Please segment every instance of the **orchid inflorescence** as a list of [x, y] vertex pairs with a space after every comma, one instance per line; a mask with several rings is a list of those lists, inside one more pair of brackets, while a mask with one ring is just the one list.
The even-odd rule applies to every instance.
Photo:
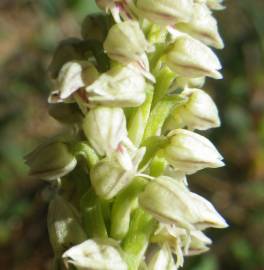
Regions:
[[224, 46], [211, 10], [223, 9], [222, 0], [97, 0], [98, 7], [105, 12], [87, 16], [82, 27], [82, 39], [72, 38], [64, 41], [58, 46], [49, 69], [54, 87], [49, 97], [50, 115], [65, 125], [65, 131], [39, 147], [26, 157], [32, 175], [52, 182], [53, 195], [48, 212], [48, 227], [52, 246], [55, 254], [54, 269], [135, 270], [139, 269], [160, 270], [177, 269], [183, 265], [184, 257], [207, 252], [212, 241], [203, 233], [206, 228], [224, 228], [228, 225], [209, 201], [189, 190], [187, 176], [205, 168], [216, 168], [224, 165], [222, 156], [208, 139], [194, 132], [194, 130], [206, 130], [220, 126], [217, 107], [207, 92], [202, 89], [206, 77], [221, 79], [221, 65], [216, 55], [209, 46], [220, 49]]

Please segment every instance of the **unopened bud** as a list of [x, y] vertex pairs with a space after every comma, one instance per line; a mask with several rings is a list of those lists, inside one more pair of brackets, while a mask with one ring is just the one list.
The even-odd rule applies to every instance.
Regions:
[[175, 122], [175, 127], [173, 128], [186, 127], [192, 130], [196, 129], [201, 130], [206, 130], [211, 128], [220, 127], [220, 121], [217, 108], [214, 102], [210, 96], [205, 92], [203, 90], [186, 88], [181, 94], [189, 100], [183, 105], [178, 107], [173, 111], [172, 115]]
[[112, 198], [118, 194], [122, 190], [129, 185], [135, 176], [137, 172], [138, 166], [142, 159], [145, 152], [145, 148], [141, 148], [135, 152], [131, 158], [132, 160], [132, 168], [126, 169], [117, 161], [112, 159], [106, 158], [97, 163], [95, 167], [92, 168], [90, 175], [91, 182], [98, 196], [102, 198], [107, 200]]
[[184, 172], [187, 174], [192, 174], [202, 169], [207, 168], [216, 168], [224, 166], [223, 159], [221, 155], [210, 141], [204, 137], [200, 135], [190, 131], [182, 129], [176, 129], [167, 134], [170, 141], [163, 149], [163, 153], [165, 158], [174, 168], [176, 170]]
[[109, 31], [106, 39], [104, 43], [104, 48], [110, 58], [119, 62], [123, 64], [128, 64], [132, 62], [138, 61], [143, 53], [147, 50], [149, 46], [147, 41], [145, 38], [144, 34], [140, 28], [138, 22], [134, 21], [126, 21], [113, 25]]
[[79, 216], [74, 207], [60, 196], [58, 194], [50, 203], [48, 213], [48, 217], [47, 219], [49, 235], [51, 244], [55, 253], [59, 255], [63, 252], [68, 248], [75, 244], [78, 244], [82, 242], [87, 238], [80, 224]]
[[164, 25], [173, 25], [178, 22], [184, 22], [189, 21], [192, 13], [193, 0], [162, 0], [164, 1], [156, 0], [137, 0], [136, 5], [139, 15], [150, 20], [151, 21], [157, 24]]
[[127, 67], [116, 66], [114, 67], [106, 73], [102, 74], [94, 83], [88, 86], [85, 90], [89, 104], [90, 106], [101, 105], [105, 106], [124, 107], [136, 107], [142, 104], [145, 100], [145, 80], [143, 76], [138, 72]]
[[123, 110], [120, 108], [98, 107], [92, 109], [87, 113], [83, 122], [83, 129], [85, 134], [91, 145], [92, 145], [99, 155], [103, 156], [106, 155], [110, 155], [117, 150], [120, 143], [127, 135], [126, 124], [126, 119]]
[[70, 265], [76, 266], [76, 269], [81, 270], [87, 269], [92, 270], [114, 270], [112, 269], [119, 270], [127, 270], [128, 268], [121, 255], [120, 249], [117, 243], [110, 239], [106, 240], [96, 239], [91, 239], [71, 248], [64, 253], [62, 257], [68, 270]]
[[219, 34], [216, 19], [213, 17], [211, 12], [205, 4], [194, 4], [193, 15], [191, 20], [187, 23], [180, 23], [176, 25], [176, 28], [181, 31], [185, 32], [189, 34], [194, 38], [198, 39], [199, 40], [207, 45], [212, 46], [221, 50], [224, 46], [223, 42]]
[[187, 36], [182, 35], [182, 36], [177, 37], [173, 44], [170, 45], [163, 57], [164, 62], [168, 65], [170, 69], [180, 76], [187, 77], [197, 77], [208, 76], [217, 79], [221, 79], [222, 75], [217, 71], [221, 69], [221, 65], [217, 57], [212, 50], [205, 45], [199, 41]]
[[224, 219], [223, 219], [210, 202], [198, 195], [189, 191], [188, 188], [171, 178], [162, 176], [156, 179], [148, 184], [144, 192], [140, 194], [139, 199], [140, 206], [160, 221], [169, 224], [177, 224], [177, 226], [188, 229], [204, 229], [208, 227], [223, 228], [228, 227]]
[[26, 162], [30, 169], [30, 175], [32, 176], [41, 178], [47, 180], [54, 180], [63, 176], [67, 174], [75, 168], [77, 161], [73, 154], [69, 150], [66, 144], [61, 142], [53, 142], [55, 143], [50, 143], [39, 147], [31, 153], [25, 157]]

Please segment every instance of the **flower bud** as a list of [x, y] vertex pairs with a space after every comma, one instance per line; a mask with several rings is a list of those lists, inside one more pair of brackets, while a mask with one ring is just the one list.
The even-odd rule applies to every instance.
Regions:
[[140, 73], [129, 68], [125, 67], [116, 66], [114, 67], [106, 73], [102, 74], [94, 83], [86, 87], [85, 91], [87, 94], [87, 98], [90, 106], [94, 106], [98, 105], [120, 107], [136, 107], [140, 105], [144, 102], [145, 98], [145, 81], [144, 77]]
[[209, 246], [212, 242], [211, 239], [207, 237], [204, 233], [198, 230], [194, 230], [196, 231], [190, 231], [190, 235], [191, 239], [187, 250], [186, 250], [184, 255], [187, 256], [198, 255], [202, 253], [207, 252], [209, 249], [208, 244]]
[[172, 25], [178, 22], [184, 22], [189, 21], [192, 13], [193, 0], [162, 0], [164, 1], [156, 0], [137, 0], [136, 3], [137, 11], [139, 14], [141, 16], [148, 19], [153, 22], [160, 25]]
[[224, 46], [223, 42], [218, 32], [217, 22], [215, 18], [213, 17], [211, 12], [205, 4], [194, 4], [193, 11], [193, 15], [191, 20], [187, 23], [180, 23], [176, 25], [176, 28], [181, 31], [185, 32], [189, 34], [194, 38], [198, 39], [199, 40], [207, 45], [212, 46], [221, 50]]
[[127, 66], [131, 69], [138, 73], [142, 74], [145, 78], [153, 83], [157, 82], [153, 74], [150, 72], [149, 61], [146, 53], [143, 53], [139, 58], [137, 61], [138, 62], [133, 62], [128, 65]]
[[209, 140], [202, 136], [190, 131], [182, 129], [176, 129], [167, 134], [170, 141], [163, 149], [163, 153], [165, 158], [175, 169], [186, 173], [187, 174], [192, 174], [202, 169], [207, 168], [215, 168], [225, 166], [222, 160], [223, 158], [214, 146]]
[[38, 177], [47, 180], [54, 180], [59, 178], [67, 174], [74, 169], [77, 163], [77, 160], [69, 150], [66, 144], [61, 142], [54, 142], [39, 147], [31, 153], [25, 157], [26, 162], [30, 169], [30, 175], [34, 177]]
[[169, 270], [173, 270], [177, 269], [175, 265], [173, 257], [170, 249], [168, 245], [164, 244], [163, 243], [162, 247], [155, 251], [155, 253], [151, 256], [150, 261], [147, 268], [149, 270], [160, 270], [164, 269]]
[[109, 31], [104, 44], [104, 48], [110, 58], [119, 62], [123, 64], [128, 64], [131, 62], [138, 61], [143, 53], [147, 50], [149, 46], [145, 38], [144, 34], [140, 28], [138, 22], [134, 21], [126, 21], [113, 25]]
[[94, 65], [87, 61], [73, 61], [65, 64], [62, 68], [59, 74], [56, 84], [57, 89], [50, 94], [49, 101], [51, 103], [61, 102], [65, 99], [69, 98], [73, 93], [77, 91], [81, 88], [86, 86], [92, 83], [97, 77], [98, 73]]
[[109, 239], [105, 240], [99, 239], [91, 239], [71, 248], [64, 253], [62, 257], [63, 257], [66, 267], [69, 268], [69, 265], [73, 265], [79, 270], [89, 269], [90, 270], [103, 270], [101, 269], [108, 270], [127, 270], [128, 268], [121, 255], [120, 249], [117, 243]]
[[221, 79], [222, 75], [217, 71], [221, 69], [221, 65], [217, 57], [210, 48], [205, 45], [199, 41], [187, 36], [182, 35], [182, 36], [177, 37], [173, 44], [170, 45], [163, 57], [164, 62], [168, 65], [170, 69], [180, 76], [187, 77], [197, 77], [208, 76], [217, 79]]
[[188, 229], [203, 229], [208, 227], [223, 228], [228, 227], [224, 219], [223, 219], [210, 202], [198, 195], [189, 191], [188, 188], [172, 178], [163, 176], [156, 179], [148, 184], [144, 192], [139, 195], [139, 203], [143, 209], [153, 215], [158, 221], [170, 224], [177, 224], [177, 226]]
[[78, 244], [82, 242], [87, 238], [80, 224], [80, 220], [79, 219], [78, 214], [73, 206], [61, 197], [62, 196], [57, 195], [50, 203], [48, 211], [48, 215], [47, 219], [49, 235], [51, 244], [55, 253], [59, 255], [63, 252], [68, 248], [74, 244]]
[[214, 102], [210, 96], [205, 92], [203, 90], [186, 88], [181, 95], [188, 98], [188, 101], [182, 106], [177, 107], [173, 112], [172, 115], [175, 122], [175, 127], [173, 128], [186, 127], [192, 130], [196, 129], [201, 130], [206, 130], [211, 128], [220, 127], [220, 121], [217, 108]]
[[98, 154], [102, 156], [106, 155], [110, 155], [117, 150], [120, 143], [127, 135], [126, 124], [126, 119], [123, 110], [119, 108], [97, 107], [92, 109], [87, 113], [83, 122], [83, 129], [86, 136], [92, 146], [96, 150]]
[[95, 167], [92, 168], [90, 175], [91, 182], [94, 188], [97, 195], [102, 198], [107, 200], [111, 199], [115, 196], [122, 190], [130, 184], [133, 179], [136, 175], [139, 164], [143, 157], [145, 152], [145, 148], [141, 148], [135, 152], [131, 158], [132, 160], [132, 167], [128, 169], [123, 168], [119, 162], [112, 159], [106, 158], [97, 163]]

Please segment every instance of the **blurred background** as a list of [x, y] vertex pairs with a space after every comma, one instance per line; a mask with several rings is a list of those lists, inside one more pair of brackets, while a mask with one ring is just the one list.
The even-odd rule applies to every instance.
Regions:
[[[96, 11], [95, 3], [91, 0], [0, 0], [0, 269], [7, 270], [42, 270], [50, 268], [52, 253], [48, 238], [46, 226], [46, 218], [48, 202], [48, 185], [44, 182], [34, 180], [27, 177], [27, 168], [23, 161], [23, 156], [39, 143], [58, 131], [59, 125], [47, 113], [47, 97], [50, 90], [47, 68], [55, 48], [60, 40], [74, 36], [78, 38], [82, 19], [89, 13]], [[206, 134], [213, 140], [225, 158], [227, 166], [221, 169], [207, 170], [190, 177], [190, 188], [209, 198], [228, 221], [230, 228], [220, 231], [216, 230], [208, 231], [209, 236], [215, 240], [210, 252], [204, 255], [187, 259], [184, 270], [264, 270], [264, 0], [226, 0], [227, 9], [215, 14], [219, 21], [219, 27], [227, 47], [218, 54], [224, 66], [224, 80], [218, 81], [208, 80], [206, 88], [215, 99], [220, 111], [223, 126]]]

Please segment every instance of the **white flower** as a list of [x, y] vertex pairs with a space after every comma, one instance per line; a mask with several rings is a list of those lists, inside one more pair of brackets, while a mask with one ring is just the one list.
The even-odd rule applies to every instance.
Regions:
[[136, 0], [136, 6], [138, 14], [143, 17], [148, 19], [153, 22], [157, 24], [164, 25], [172, 25], [178, 22], [184, 22], [189, 21], [192, 13], [193, 0], [162, 0], [164, 1], [156, 0]]
[[190, 195], [190, 199], [192, 203], [192, 207], [194, 208], [194, 213], [199, 217], [200, 221], [195, 222], [195, 226], [198, 230], [202, 230], [207, 228], [209, 227], [220, 228], [224, 228], [228, 227], [227, 223], [226, 222], [223, 218], [216, 210], [212, 204], [207, 200], [201, 196], [195, 193], [191, 193]]
[[155, 251], [153, 255], [151, 256], [150, 261], [148, 265], [148, 270], [175, 270], [177, 269], [170, 249], [168, 245], [167, 244], [163, 244], [162, 247]]
[[141, 161], [143, 157], [145, 152], [145, 148], [140, 148], [135, 152], [130, 154], [131, 157], [132, 167], [127, 169], [122, 166], [118, 161], [111, 158], [106, 158], [98, 162], [92, 170], [91, 169], [90, 176], [91, 182], [94, 188], [97, 195], [106, 200], [111, 199], [115, 196], [122, 190], [129, 185], [137, 173], [138, 166]]
[[212, 50], [201, 42], [189, 36], [185, 35], [179, 35], [176, 39], [168, 48], [165, 53], [162, 59], [169, 67], [173, 71], [179, 76], [195, 78], [196, 77], [208, 76], [219, 80], [223, 76], [217, 71], [221, 69], [221, 65], [217, 57]]
[[158, 221], [169, 224], [175, 224], [180, 227], [193, 230], [198, 229], [204, 229], [209, 227], [222, 228], [228, 227], [225, 221], [215, 209], [211, 203], [197, 194], [190, 192], [188, 188], [172, 178], [163, 176], [155, 179], [147, 185], [143, 193], [140, 194], [139, 201], [141, 207], [154, 216]]
[[96, 69], [92, 63], [88, 61], [73, 61], [65, 63], [59, 73], [58, 77], [55, 83], [56, 85], [56, 90], [52, 92], [49, 98], [50, 103], [62, 102], [66, 99], [70, 98], [72, 94], [79, 90], [81, 88], [89, 85], [98, 77], [98, 73]]
[[185, 23], [180, 23], [175, 26], [178, 30], [185, 32], [189, 34], [193, 37], [199, 40], [207, 45], [212, 46], [221, 50], [224, 46], [223, 42], [218, 32], [217, 22], [215, 18], [213, 17], [211, 12], [205, 4], [194, 4], [193, 9], [193, 14], [192, 18], [189, 22]]
[[223, 158], [214, 146], [209, 140], [202, 136], [190, 131], [182, 129], [176, 129], [167, 134], [170, 141], [163, 149], [163, 154], [165, 158], [175, 169], [186, 173], [187, 174], [192, 174], [202, 169], [207, 168], [215, 168], [225, 166], [222, 160]]
[[95, 82], [88, 86], [85, 90], [89, 106], [103, 105], [104, 106], [127, 107], [133, 107], [141, 105], [145, 99], [145, 80], [143, 76], [138, 72], [131, 69], [132, 68], [116, 66], [100, 76]]
[[71, 265], [73, 265], [79, 270], [113, 270], [113, 269], [118, 270], [127, 270], [128, 268], [121, 255], [121, 253], [117, 243], [112, 240], [91, 239], [71, 248], [64, 253], [62, 257], [64, 261], [67, 268]]
[[186, 127], [191, 130], [197, 129], [200, 130], [206, 130], [211, 128], [220, 127], [220, 121], [217, 108], [214, 102], [210, 96], [205, 92], [203, 90], [197, 89], [186, 88], [181, 94], [182, 96], [187, 98], [188, 100], [186, 103], [178, 107], [173, 111], [172, 116], [173, 120], [171, 124], [174, 124], [174, 128]]
[[128, 67], [136, 72], [138, 72], [141, 74], [147, 79], [153, 83], [155, 83], [156, 80], [152, 73], [150, 72], [149, 61], [146, 53], [143, 53], [136, 61], [132, 62], [126, 66]]
[[177, 268], [181, 266], [183, 266], [184, 260], [184, 251], [185, 247], [188, 243], [190, 236], [189, 238], [189, 233], [186, 229], [180, 228], [174, 225], [169, 224], [159, 223], [159, 225], [157, 229], [151, 239], [152, 242], [161, 244], [164, 243], [169, 246], [171, 252], [175, 254], [177, 259], [176, 262], [176, 266]]
[[90, 110], [86, 115], [83, 122], [83, 129], [86, 136], [92, 146], [96, 150], [99, 155], [104, 156], [104, 155], [111, 156], [113, 152], [117, 151], [120, 144], [125, 138], [127, 135], [126, 123], [126, 119], [123, 110], [120, 108], [98, 107]]
[[123, 64], [128, 64], [140, 60], [141, 55], [147, 50], [149, 49], [149, 45], [140, 27], [138, 22], [134, 21], [126, 21], [113, 25], [109, 31], [103, 46], [105, 50], [110, 58], [119, 62]]

